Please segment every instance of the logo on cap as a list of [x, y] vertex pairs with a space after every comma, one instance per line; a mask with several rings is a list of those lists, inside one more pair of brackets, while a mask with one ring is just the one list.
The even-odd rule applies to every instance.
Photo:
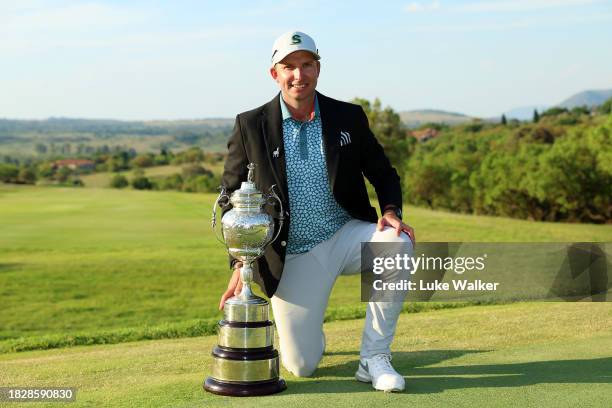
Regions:
[[302, 42], [301, 37], [299, 34], [296, 34], [292, 36], [292, 44], [300, 44]]

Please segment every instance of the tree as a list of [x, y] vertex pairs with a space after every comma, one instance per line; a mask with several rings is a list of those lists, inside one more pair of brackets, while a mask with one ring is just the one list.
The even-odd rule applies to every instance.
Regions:
[[415, 139], [411, 137], [407, 137], [407, 130], [402, 123], [399, 115], [391, 107], [382, 108], [381, 102], [377, 97], [372, 104], [367, 99], [355, 98], [352, 102], [361, 106], [366, 114], [370, 128], [383, 148], [392, 165], [396, 168], [399, 174], [403, 174], [403, 170], [407, 160], [414, 149]]
[[47, 153], [48, 150], [46, 145], [42, 143], [38, 143], [35, 145], [35, 149], [38, 154], [43, 154]]
[[204, 154], [202, 150], [198, 147], [192, 147], [182, 153], [183, 161], [184, 162], [188, 162], [190, 163], [203, 161], [204, 157]]
[[566, 108], [562, 107], [552, 107], [542, 113], [541, 117], [548, 116], [556, 116], [560, 115], [564, 113], [568, 113], [570, 111]]
[[6, 164], [0, 163], [0, 181], [7, 183], [13, 183], [17, 181], [18, 176], [19, 172], [19, 168], [17, 166], [10, 164]]
[[182, 167], [182, 176], [185, 180], [186, 179], [194, 177], [201, 175], [206, 175], [211, 176], [213, 175], [212, 171], [209, 170], [198, 164], [190, 164]]
[[135, 167], [143, 168], [153, 166], [154, 162], [152, 155], [148, 154], [143, 154], [136, 156], [131, 162], [132, 166]]
[[61, 183], [65, 183], [68, 180], [71, 175], [71, 170], [67, 167], [62, 167], [56, 172], [56, 176], [57, 180]]
[[533, 118], [533, 123], [538, 123], [540, 118], [540, 116], [537, 110], [538, 109], [534, 109]]
[[598, 109], [598, 111], [602, 114], [610, 114], [612, 111], [612, 98], [610, 98], [604, 102]]
[[43, 162], [38, 165], [37, 169], [38, 177], [41, 178], [52, 178], [55, 172], [55, 170], [52, 164], [48, 162]]
[[110, 184], [110, 187], [119, 189], [127, 187], [129, 184], [128, 179], [124, 176], [120, 174], [117, 174], [112, 177]]
[[581, 106], [577, 106], [573, 108], [572, 107], [571, 113], [574, 115], [580, 116], [581, 115], [588, 115], [591, 113], [590, 112], [589, 108], [585, 105]]
[[166, 177], [160, 180], [159, 187], [162, 190], [182, 190], [183, 186], [183, 177], [179, 174], [174, 174]]
[[505, 126], [506, 124], [507, 126], [507, 120], [505, 114], [502, 114], [501, 120], [501, 124]]
[[27, 167], [22, 167], [19, 172], [18, 176], [18, 180], [20, 183], [29, 184], [35, 184], [37, 179], [36, 176], [35, 172], [31, 169]]

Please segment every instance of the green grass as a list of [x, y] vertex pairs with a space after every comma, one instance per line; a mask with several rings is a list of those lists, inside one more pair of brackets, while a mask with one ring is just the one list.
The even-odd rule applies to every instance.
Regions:
[[[373, 391], [370, 385], [357, 382], [352, 378], [356, 369], [363, 320], [351, 320], [326, 324], [327, 351], [313, 378], [296, 378], [282, 369], [280, 374], [288, 381], [288, 390], [275, 396], [237, 399], [206, 394], [201, 388], [202, 381], [211, 371], [210, 349], [217, 343], [214, 336], [169, 340], [159, 340], [102, 346], [93, 346], [0, 355], [0, 383], [4, 386], [77, 386], [77, 401], [70, 406], [157, 407], [233, 406], [302, 407], [323, 406], [348, 407], [405, 406], [424, 407], [472, 406], [607, 407], [612, 399], [612, 348], [612, 310], [607, 303], [519, 303], [507, 305], [481, 306], [400, 316], [394, 346], [394, 365], [406, 378], [407, 388], [404, 393], [385, 394]], [[19, 405], [41, 407], [58, 405], [37, 403]]]
[[[206, 332], [207, 323], [222, 316], [216, 306], [229, 276], [224, 249], [214, 238], [209, 223], [214, 195], [105, 189], [71, 189], [0, 185], [0, 350], [12, 350], [18, 337], [23, 345], [61, 343], [69, 345], [103, 341], [86, 340], [114, 338], [122, 341], [142, 338], [177, 337], [176, 333], [198, 335]], [[406, 207], [407, 221], [416, 228], [418, 241], [612, 241], [611, 226], [540, 223], [499, 218], [463, 215]], [[327, 316], [327, 321], [362, 316], [364, 306], [359, 302], [360, 277], [341, 277], [333, 291]], [[82, 343], [65, 340], [76, 336], [86, 337]]]

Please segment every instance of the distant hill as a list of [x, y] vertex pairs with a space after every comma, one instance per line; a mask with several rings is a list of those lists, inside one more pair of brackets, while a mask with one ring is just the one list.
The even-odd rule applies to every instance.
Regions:
[[589, 90], [577, 93], [566, 99], [560, 103], [555, 106], [564, 107], [570, 109], [579, 106], [583, 106], [585, 105], [589, 107], [594, 106], [600, 105], [608, 99], [612, 97], [612, 89], [606, 90]]
[[430, 109], [428, 110], [421, 110], [405, 111], [399, 112], [400, 118], [405, 125], [410, 128], [415, 128], [426, 123], [442, 123], [450, 125], [460, 124], [472, 120], [473, 118], [463, 114]]
[[39, 149], [54, 154], [90, 153], [98, 149], [134, 148], [138, 152], [156, 152], [163, 148], [167, 149], [180, 150], [193, 146], [198, 146], [209, 151], [224, 151], [226, 142], [231, 132], [234, 120], [222, 118], [164, 121], [126, 121], [98, 119], [51, 118], [43, 120], [17, 120], [0, 118], [0, 152], [5, 155], [16, 157], [26, 157], [40, 154]]
[[173, 120], [156, 120], [146, 121], [142, 123], [152, 126], [160, 126], [168, 128], [193, 127], [224, 127], [233, 126], [236, 118], [208, 118], [204, 119], [195, 119]]
[[[549, 108], [545, 105], [533, 105], [531, 106], [526, 106], [512, 109], [508, 111], [504, 112], [507, 119], [516, 119], [524, 121], [527, 120], [532, 120], [534, 109], [541, 113]], [[496, 119], [499, 120], [499, 118]]]
[[233, 125], [234, 119], [224, 118], [177, 120], [133, 121], [125, 121], [109, 119], [81, 119], [73, 118], [53, 117], [48, 119], [38, 120], [21, 120], [0, 118], [0, 132], [13, 131], [36, 131], [40, 130], [46, 133], [61, 132], [96, 132], [132, 134], [148, 134], [146, 135], [165, 133], [171, 130], [181, 130], [204, 131], [222, 127], [228, 127]]

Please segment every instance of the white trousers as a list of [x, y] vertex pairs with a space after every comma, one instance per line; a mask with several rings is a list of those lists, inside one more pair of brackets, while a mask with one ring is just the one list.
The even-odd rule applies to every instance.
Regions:
[[[413, 248], [409, 238], [404, 232], [398, 238], [395, 230], [387, 227], [382, 231], [376, 231], [376, 224], [355, 220], [350, 220], [328, 240], [321, 243], [306, 253], [291, 255], [287, 255], [282, 276], [277, 291], [271, 299], [275, 322], [279, 337], [281, 360], [284, 367], [297, 376], [310, 376], [315, 370], [322, 357], [325, 346], [325, 337], [322, 329], [325, 312], [333, 285], [339, 276], [361, 273], [361, 242], [396, 242], [409, 244], [404, 246], [412, 257]], [[367, 306], [365, 324], [362, 337], [360, 357], [367, 358], [380, 353], [389, 353], [399, 315], [402, 308], [402, 302], [369, 302]], [[410, 273], [406, 270], [395, 271], [399, 279], [410, 279]]]

